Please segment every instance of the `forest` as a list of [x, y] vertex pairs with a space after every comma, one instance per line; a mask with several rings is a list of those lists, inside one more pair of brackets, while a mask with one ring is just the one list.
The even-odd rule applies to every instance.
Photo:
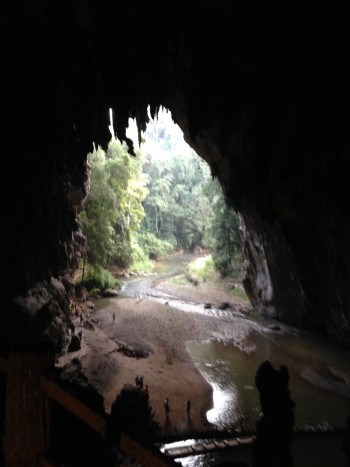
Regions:
[[83, 279], [87, 287], [101, 289], [111, 287], [114, 283], [113, 275], [109, 271], [115, 267], [143, 273], [152, 267], [151, 261], [177, 251], [197, 252], [210, 252], [213, 267], [223, 276], [236, 277], [240, 272], [242, 260], [242, 250], [239, 232], [239, 219], [237, 213], [227, 205], [218, 180], [212, 177], [209, 166], [185, 143], [181, 130], [173, 123], [170, 112], [160, 111], [157, 119], [150, 121], [142, 137], [142, 142], [134, 157], [130, 156], [125, 145], [113, 136], [106, 151], [97, 146], [88, 156], [90, 171], [90, 191], [80, 218], [83, 232], [87, 237], [88, 249], [83, 268]]

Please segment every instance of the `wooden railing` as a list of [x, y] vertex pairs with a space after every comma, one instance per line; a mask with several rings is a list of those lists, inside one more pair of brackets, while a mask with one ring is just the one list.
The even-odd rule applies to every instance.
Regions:
[[[63, 388], [53, 380], [47, 377], [40, 378], [40, 387], [46, 394], [50, 398], [72, 413], [103, 437], [106, 436], [107, 415], [103, 416], [97, 413]], [[160, 452], [153, 450], [147, 448], [123, 432], [120, 438], [120, 443], [119, 448], [123, 453], [132, 457], [145, 466], [160, 467], [178, 466], [179, 464]], [[10, 370], [8, 362], [6, 358], [0, 356], [0, 371], [7, 374]], [[52, 465], [47, 460], [43, 458], [41, 464], [47, 466]]]
[[64, 389], [51, 379], [46, 377], [43, 377], [40, 382], [40, 386], [50, 399], [54, 400], [60, 404], [63, 407], [72, 413], [94, 430], [104, 437], [106, 433], [106, 418], [98, 414]]

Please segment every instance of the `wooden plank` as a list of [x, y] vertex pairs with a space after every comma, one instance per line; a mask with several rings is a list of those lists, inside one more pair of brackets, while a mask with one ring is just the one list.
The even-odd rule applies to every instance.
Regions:
[[49, 397], [57, 402], [71, 412], [104, 437], [106, 433], [106, 418], [96, 413], [52, 380], [46, 377], [43, 377], [40, 382], [41, 387]]
[[227, 446], [231, 448], [231, 447], [235, 447], [239, 445], [238, 441], [235, 439], [226, 439], [228, 440], [224, 440], [224, 442]]
[[160, 452], [152, 450], [143, 446], [139, 443], [127, 435], [122, 432], [120, 442], [120, 450], [126, 454], [131, 456], [134, 458], [144, 466], [161, 467], [178, 466], [178, 463], [167, 457]]
[[217, 449], [215, 444], [212, 442], [206, 442], [208, 443], [204, 443], [203, 445], [207, 451], [213, 451]]
[[49, 448], [48, 426], [50, 418], [49, 399], [39, 386], [39, 382], [43, 374], [54, 365], [55, 357], [54, 352], [33, 352], [11, 351], [8, 358], [8, 371], [6, 383], [5, 415], [4, 428], [4, 466], [28, 466], [35, 465], [37, 454], [46, 452]]
[[240, 446], [241, 445], [248, 445], [252, 444], [256, 437], [254, 436], [248, 436], [246, 437], [237, 437], [236, 439]]
[[[102, 436], [105, 437], [106, 433], [106, 426], [107, 418], [98, 414], [75, 397], [50, 378], [42, 377], [39, 384], [40, 388], [45, 392], [47, 396], [75, 415]], [[159, 452], [143, 446], [130, 437], [122, 433], [121, 436], [120, 448], [126, 455], [130, 455], [143, 465], [155, 467], [161, 467], [178, 466], [176, 462]], [[8, 373], [8, 361], [5, 357], [0, 357], [0, 372]], [[39, 465], [47, 467], [53, 464], [44, 456], [40, 456]]]
[[166, 455], [171, 456], [169, 457], [176, 458], [181, 457], [188, 456], [193, 454], [192, 448], [188, 446], [185, 447], [173, 448], [164, 451]]
[[[106, 417], [99, 415], [65, 390], [51, 379], [45, 377], [40, 380], [40, 385], [47, 395], [79, 418], [104, 437], [106, 433]], [[130, 455], [142, 464], [147, 466], [162, 467], [167, 467], [173, 465], [179, 465], [173, 461], [160, 453], [146, 448], [130, 437], [122, 433], [121, 435], [120, 448], [126, 455]]]
[[192, 448], [195, 453], [202, 453], [206, 451], [206, 449], [205, 445], [204, 445], [200, 443], [193, 445]]
[[214, 442], [217, 448], [220, 449], [224, 449], [226, 447], [224, 441], [222, 440], [214, 440]]
[[194, 444], [186, 446], [182, 446], [174, 448], [169, 448], [165, 450], [165, 454], [173, 458], [186, 456], [193, 455], [203, 454], [207, 452], [217, 451], [226, 449], [230, 449], [244, 446], [248, 446], [255, 440], [255, 436], [242, 436], [244, 437], [235, 438], [214, 440], [202, 443]]

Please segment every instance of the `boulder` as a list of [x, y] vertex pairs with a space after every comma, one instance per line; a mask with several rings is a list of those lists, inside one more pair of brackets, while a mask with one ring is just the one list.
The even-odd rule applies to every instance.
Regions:
[[98, 412], [104, 415], [104, 399], [90, 383], [82, 371], [82, 366], [79, 358], [75, 357], [62, 368], [56, 368], [56, 377], [60, 383], [72, 394], [87, 405]]
[[224, 310], [230, 308], [230, 306], [229, 302], [222, 302], [218, 307], [219, 310]]
[[77, 299], [83, 301], [84, 301], [87, 299], [88, 293], [86, 287], [81, 284], [77, 284], [75, 288], [75, 294]]
[[131, 344], [125, 345], [119, 342], [117, 342], [118, 346], [119, 347], [117, 351], [128, 357], [135, 358], [146, 358], [150, 355], [150, 350], [147, 348], [138, 344]]
[[66, 290], [63, 283], [59, 280], [51, 276], [51, 280], [48, 289], [48, 291], [52, 296], [60, 305], [64, 304], [64, 303], [66, 299]]
[[267, 326], [268, 329], [277, 331], [281, 329], [281, 328], [278, 324], [274, 323]]
[[120, 294], [119, 293], [117, 290], [113, 289], [107, 289], [103, 291], [102, 290], [101, 294], [103, 297], [110, 298], [116, 297]]
[[84, 327], [89, 330], [94, 331], [95, 327], [94, 329], [94, 326], [91, 321], [87, 319], [87, 320], [84, 321]]
[[155, 440], [157, 435], [156, 424], [153, 420], [153, 415], [152, 408], [149, 404], [149, 399], [145, 391], [139, 388], [129, 384], [125, 384], [120, 393], [112, 405], [107, 427], [107, 439], [113, 441], [117, 439], [122, 431], [130, 435], [134, 438], [142, 441], [143, 444], [152, 444]]
[[74, 352], [80, 350], [81, 346], [81, 343], [79, 338], [77, 335], [73, 334], [67, 350], [69, 352]]
[[68, 275], [64, 275], [61, 280], [69, 297], [75, 297], [75, 283], [72, 277]]

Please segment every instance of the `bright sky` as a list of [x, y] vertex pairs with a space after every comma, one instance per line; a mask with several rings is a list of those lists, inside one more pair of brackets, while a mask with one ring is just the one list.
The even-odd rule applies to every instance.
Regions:
[[[156, 117], [155, 121], [162, 122], [162, 126], [165, 126], [167, 132], [172, 135], [172, 141], [176, 141], [177, 151], [184, 153], [192, 150], [189, 146], [184, 140], [182, 130], [173, 122], [170, 111], [164, 108], [161, 108], [158, 114], [158, 118]], [[167, 156], [164, 151], [156, 141], [151, 141], [146, 138], [143, 132], [142, 137], [146, 139], [142, 146], [142, 150], [146, 153], [152, 153], [152, 157], [157, 158], [162, 158]], [[127, 136], [133, 140], [135, 147], [138, 147], [138, 134], [137, 130], [136, 121], [132, 119], [129, 119], [129, 126], [126, 132]]]

